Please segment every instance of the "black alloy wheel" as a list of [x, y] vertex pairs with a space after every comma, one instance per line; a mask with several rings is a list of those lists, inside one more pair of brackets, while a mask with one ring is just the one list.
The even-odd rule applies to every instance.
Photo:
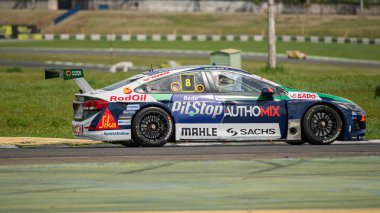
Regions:
[[156, 107], [149, 107], [140, 111], [135, 117], [133, 123], [132, 130], [132, 134], [134, 141], [138, 142], [143, 146], [156, 147], [164, 146], [171, 137], [173, 133], [173, 122], [169, 114], [164, 110], [160, 108]]
[[340, 116], [336, 110], [329, 106], [325, 105], [317, 105], [310, 108], [305, 114], [303, 121], [303, 135], [305, 138], [305, 140], [314, 145], [329, 144], [333, 143], [339, 136], [342, 131], [342, 120]]

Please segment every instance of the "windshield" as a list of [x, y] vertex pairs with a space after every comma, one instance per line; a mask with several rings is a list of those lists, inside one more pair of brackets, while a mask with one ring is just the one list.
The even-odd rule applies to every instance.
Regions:
[[137, 75], [136, 75], [121, 81], [111, 85], [103, 88], [102, 90], [109, 91], [119, 88], [125, 85], [135, 81], [141, 78], [147, 76], [143, 74], [139, 74]]

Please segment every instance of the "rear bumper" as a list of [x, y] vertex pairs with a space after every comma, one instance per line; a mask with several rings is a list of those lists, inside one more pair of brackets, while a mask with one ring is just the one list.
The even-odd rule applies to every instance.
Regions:
[[131, 140], [131, 130], [129, 129], [107, 130], [98, 131], [94, 130], [89, 130], [88, 127], [90, 126], [91, 122], [93, 119], [93, 117], [81, 122], [76, 121], [72, 121], [72, 133], [74, 137], [78, 138], [95, 140], [96, 141], [104, 141], [108, 142], [119, 141], [126, 141]]

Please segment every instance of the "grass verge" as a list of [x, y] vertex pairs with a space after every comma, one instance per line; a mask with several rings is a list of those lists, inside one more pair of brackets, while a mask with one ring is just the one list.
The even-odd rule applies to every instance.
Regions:
[[[168, 41], [121, 41], [117, 40], [112, 42], [103, 40], [101, 41], [93, 41], [87, 40], [83, 41], [71, 40], [55, 40], [53, 41], [40, 41], [18, 42], [7, 42], [1, 43], [1, 47], [14, 47], [25, 48], [29, 47], [70, 48], [120, 48], [143, 49], [161, 49], [184, 50], [204, 50], [213, 51], [228, 48], [233, 48], [241, 50], [245, 52], [254, 52], [267, 53], [267, 42], [247, 42], [235, 41], [231, 42], [227, 41], [220, 41], [216, 42], [210, 41], [205, 42], [193, 41], [176, 41], [172, 42]], [[303, 43], [293, 42], [286, 42], [278, 41], [276, 45], [277, 47], [277, 53], [286, 54], [286, 51], [291, 50], [297, 50], [305, 52], [308, 55], [333, 57], [353, 59], [380, 60], [380, 45], [345, 44], [340, 44], [334, 43], [330, 44], [320, 43], [313, 43], [307, 42]]]
[[380, 172], [379, 166], [380, 157], [355, 157], [353, 158], [292, 159], [257, 160], [245, 161], [203, 161], [175, 162], [103, 163], [89, 163], [34, 165], [16, 165], [0, 166], [0, 188], [0, 204], [3, 212], [83, 212], [146, 211], [222, 210], [309, 209], [331, 209], [380, 208], [380, 183], [378, 179]]
[[[73, 95], [79, 90], [73, 81], [51, 80], [44, 80], [43, 70], [25, 68], [16, 72], [7, 72], [15, 68], [0, 67], [0, 90], [5, 92], [0, 93], [0, 99], [4, 100], [0, 106], [2, 117], [0, 121], [0, 136], [49, 137], [72, 138], [71, 132], [72, 108]], [[375, 92], [380, 80], [380, 70], [372, 68], [361, 68], [341, 66], [285, 63], [279, 65], [284, 69], [280, 72], [270, 72], [265, 69], [265, 62], [243, 61], [243, 68], [247, 70], [283, 85], [310, 91], [327, 93], [344, 97], [349, 99], [360, 105], [367, 112], [367, 139], [380, 139], [380, 115], [378, 106], [380, 106], [380, 97], [375, 97]], [[114, 62], [126, 60], [132, 61], [137, 65], [152, 65], [157, 68], [161, 64], [169, 60], [176, 60], [183, 65], [198, 64], [209, 64], [208, 58], [161, 57], [121, 56], [114, 56]], [[109, 73], [85, 71], [85, 77], [94, 88], [101, 88], [115, 82], [119, 81], [137, 73], [137, 72], [118, 73], [114, 74]], [[103, 56], [82, 56], [80, 62], [106, 63], [108, 59]], [[61, 60], [76, 61], [78, 56], [60, 56]], [[42, 56], [38, 59], [53, 60], [56, 56]], [[29, 60], [36, 55], [29, 55]]]
[[[114, 33], [118, 34], [123, 33], [131, 33], [135, 34], [140, 33], [155, 34], [153, 33], [166, 34], [174, 33], [183, 34], [245, 34], [250, 35], [259, 34], [266, 34], [266, 26], [267, 22], [266, 14], [238, 13], [177, 13], [169, 12], [119, 11], [81, 11], [77, 14], [59, 25], [51, 25], [53, 19], [64, 11], [40, 10], [0, 10], [0, 23], [5, 24], [24, 24], [37, 25], [42, 28], [43, 32], [50, 33], [98, 33], [105, 34]], [[276, 14], [276, 31], [278, 35], [301, 35], [332, 36], [363, 37], [376, 38], [380, 37], [380, 28], [379, 30], [380, 17], [376, 16], [331, 15], [311, 15], [307, 14], [295, 15]]]

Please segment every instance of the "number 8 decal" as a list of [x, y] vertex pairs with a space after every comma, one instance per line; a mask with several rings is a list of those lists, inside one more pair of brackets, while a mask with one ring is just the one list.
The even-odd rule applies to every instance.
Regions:
[[181, 83], [181, 88], [183, 92], [194, 92], [196, 91], [195, 82], [195, 75], [193, 74], [186, 74], [184, 75], [180, 75]]

